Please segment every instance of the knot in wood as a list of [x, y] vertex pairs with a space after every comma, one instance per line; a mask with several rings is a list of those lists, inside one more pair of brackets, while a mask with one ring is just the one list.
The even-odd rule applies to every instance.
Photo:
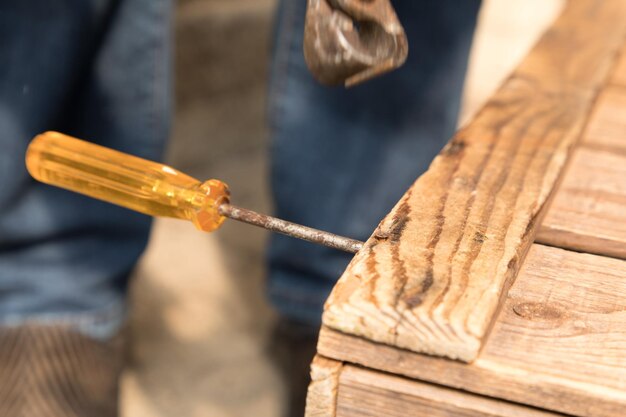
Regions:
[[514, 305], [513, 308], [514, 313], [520, 317], [533, 321], [559, 321], [566, 316], [566, 312], [557, 306], [544, 303], [532, 302], [523, 302]]

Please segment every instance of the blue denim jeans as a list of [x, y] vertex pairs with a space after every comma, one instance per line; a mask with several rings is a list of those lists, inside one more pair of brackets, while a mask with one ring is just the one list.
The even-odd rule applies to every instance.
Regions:
[[117, 330], [124, 318], [124, 299], [129, 273], [146, 245], [150, 224], [150, 218], [107, 204], [35, 182], [25, 171], [24, 156], [27, 145], [34, 135], [46, 130], [57, 130], [150, 159], [160, 159], [169, 128], [170, 77], [169, 30], [171, 11], [170, 0], [0, 0], [0, 325], [17, 325], [29, 321], [71, 324], [93, 336], [106, 338]]
[[[272, 164], [272, 184], [277, 216], [282, 218], [364, 241], [416, 178], [426, 170], [434, 157], [455, 132], [468, 56], [481, 0], [392, 0], [409, 38], [409, 58], [402, 69], [353, 89], [329, 88], [318, 85], [307, 72], [302, 51], [303, 24], [306, 6], [305, 0], [282, 0], [279, 7], [270, 96], [270, 120], [273, 133]], [[274, 234], [269, 249], [269, 295], [276, 308], [285, 316], [311, 324], [319, 323], [323, 303], [352, 255]]]
[[[170, 0], [0, 0], [0, 325], [17, 325], [29, 321], [71, 324], [93, 337], [109, 337], [117, 330], [125, 317], [125, 298], [129, 273], [146, 245], [150, 224], [148, 217], [32, 181], [25, 170], [23, 158], [27, 144], [35, 134], [45, 130], [57, 130], [150, 159], [159, 160], [168, 133], [170, 110]], [[480, 0], [397, 0], [393, 2], [406, 28], [411, 46], [410, 58], [402, 70], [351, 90], [321, 87], [307, 73], [301, 50], [305, 0], [283, 0], [279, 6], [270, 98], [270, 120], [273, 131], [272, 160], [272, 182], [277, 215], [290, 220], [364, 240], [454, 132], [469, 48]], [[318, 323], [323, 302], [351, 256], [277, 235], [273, 236], [269, 250], [268, 294], [276, 307], [285, 317], [313, 324]]]

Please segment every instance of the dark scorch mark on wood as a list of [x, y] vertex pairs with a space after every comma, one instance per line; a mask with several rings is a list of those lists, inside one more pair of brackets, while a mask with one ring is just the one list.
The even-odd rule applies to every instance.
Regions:
[[375, 292], [377, 283], [380, 277], [380, 275], [377, 270], [377, 262], [375, 254], [375, 249], [378, 244], [377, 239], [368, 247], [368, 254], [366, 264], [366, 268], [369, 274], [371, 274], [371, 278], [369, 282], [369, 288], [370, 300], [378, 309], [379, 307], [378, 300], [376, 299]]
[[389, 235], [391, 246], [391, 258], [394, 275], [397, 279], [399, 290], [396, 295], [395, 303], [396, 305], [408, 280], [407, 272], [403, 261], [400, 255], [400, 241], [408, 223], [411, 210], [409, 203], [411, 193], [409, 192], [399, 207], [393, 218], [392, 225], [388, 233]]
[[451, 157], [456, 156], [464, 151], [466, 144], [463, 140], [454, 140], [449, 143], [449, 144], [445, 146], [441, 153], [441, 155], [445, 156], [449, 156]]
[[[428, 267], [421, 280], [421, 285], [415, 290], [404, 295], [403, 300], [411, 310], [424, 302], [424, 296], [430, 289], [434, 283], [434, 261], [435, 248], [439, 242], [442, 233], [445, 220], [444, 212], [449, 194], [447, 191], [440, 199], [439, 213], [436, 217], [437, 221], [433, 235], [427, 247], [429, 252], [427, 256]], [[449, 143], [442, 151], [441, 155], [453, 158], [454, 164], [447, 179], [449, 182], [457, 172], [466, 150], [467, 144], [463, 138], [458, 138]], [[405, 291], [403, 286], [402, 292]]]
[[418, 290], [411, 293], [407, 293], [403, 298], [403, 300], [407, 305], [408, 308], [412, 309], [422, 304], [424, 300], [424, 294], [426, 294], [433, 284], [434, 280], [433, 272], [432, 270], [428, 270], [422, 279], [421, 285]]

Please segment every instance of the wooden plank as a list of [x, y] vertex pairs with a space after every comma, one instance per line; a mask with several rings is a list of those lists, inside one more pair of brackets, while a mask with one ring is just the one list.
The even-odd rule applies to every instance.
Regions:
[[626, 153], [622, 154], [583, 148], [579, 148], [574, 154], [563, 180], [537, 235], [536, 242], [584, 252], [616, 257], [626, 259]]
[[308, 388], [306, 406], [305, 417], [336, 417], [337, 395], [339, 382], [339, 378], [342, 372], [343, 364], [337, 361], [329, 359], [316, 355], [311, 365], [311, 382]]
[[465, 417], [556, 417], [564, 415], [535, 409], [499, 400], [492, 399], [434, 385], [389, 375], [379, 372], [347, 365], [341, 373], [337, 409], [337, 417]]
[[495, 325], [478, 359], [471, 364], [418, 354], [323, 328], [318, 345], [318, 353], [343, 361], [475, 393], [578, 416], [591, 417], [623, 417], [626, 409], [626, 261], [538, 245], [533, 246], [519, 275], [511, 290]]
[[626, 2], [622, 0], [578, 0], [570, 3], [564, 13], [515, 72], [469, 126], [459, 132], [379, 226], [341, 278], [326, 304], [323, 321], [326, 326], [390, 345], [469, 362], [476, 358], [496, 312], [534, 237], [542, 212], [568, 158], [569, 150], [578, 138], [597, 91], [607, 78], [622, 43], [626, 21]]
[[605, 89], [599, 97], [588, 126], [587, 131], [583, 137], [583, 145], [595, 148], [604, 149], [619, 153], [626, 155], [626, 87], [622, 87], [610, 86]]

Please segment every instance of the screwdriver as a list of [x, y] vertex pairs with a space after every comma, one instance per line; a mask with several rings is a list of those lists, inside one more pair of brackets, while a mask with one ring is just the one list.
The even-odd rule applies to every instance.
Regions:
[[220, 228], [226, 218], [232, 219], [297, 238], [353, 253], [357, 252], [364, 246], [362, 242], [268, 216], [230, 204], [230, 193], [227, 184], [215, 179], [202, 182], [166, 165], [140, 158], [56, 132], [46, 132], [35, 137], [29, 145], [26, 154], [26, 166], [31, 176], [39, 181], [125, 207], [147, 215], [176, 218], [191, 221], [200, 231], [211, 232]]

